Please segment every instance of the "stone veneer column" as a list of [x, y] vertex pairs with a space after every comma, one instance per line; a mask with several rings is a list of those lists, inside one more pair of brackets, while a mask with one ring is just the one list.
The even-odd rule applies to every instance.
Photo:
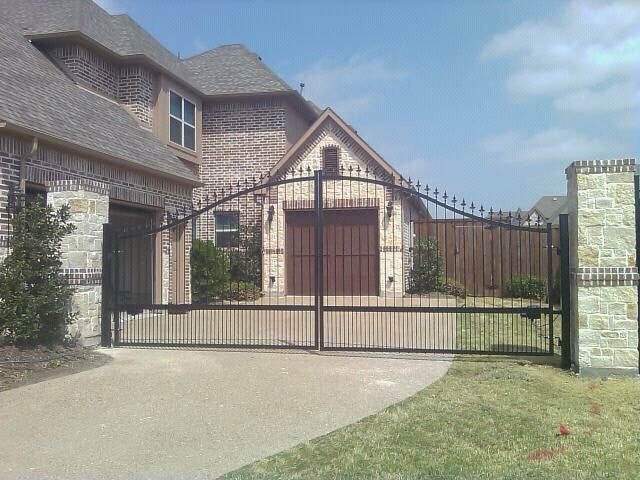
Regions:
[[584, 161], [573, 162], [566, 170], [568, 186], [569, 226], [571, 253], [571, 318], [572, 360], [577, 371], [589, 375], [628, 374], [637, 375], [639, 366], [638, 349], [638, 276], [636, 265], [636, 241], [634, 180], [635, 160], [620, 160]]
[[108, 222], [109, 210], [109, 194], [106, 184], [80, 179], [51, 182], [47, 183], [47, 203], [58, 209], [67, 203], [70, 209], [71, 221], [76, 227], [75, 231], [63, 240], [62, 249], [62, 273], [75, 288], [71, 308], [76, 315], [76, 321], [68, 327], [68, 334], [75, 338], [84, 346], [95, 346], [100, 344], [101, 336], [102, 265], [103, 224]]

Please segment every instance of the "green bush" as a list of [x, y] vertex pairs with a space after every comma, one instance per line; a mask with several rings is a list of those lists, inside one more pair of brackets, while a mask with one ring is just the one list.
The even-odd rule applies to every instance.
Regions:
[[253, 283], [239, 281], [239, 282], [232, 281], [227, 287], [224, 294], [224, 299], [235, 301], [255, 301], [261, 297], [261, 289]]
[[33, 202], [28, 204], [11, 219], [12, 235], [9, 241], [10, 253], [0, 267], [0, 333], [9, 343], [22, 344], [49, 343], [64, 339], [64, 327], [73, 320], [73, 315], [67, 308], [74, 290], [60, 274], [62, 239], [75, 230], [75, 225], [71, 224], [69, 210], [66, 206], [56, 211], [53, 207], [43, 205], [38, 202]]
[[224, 298], [225, 294], [228, 290], [231, 279], [230, 274], [230, 264], [228, 256], [222, 249], [216, 247], [212, 240], [194, 240], [192, 244], [190, 261], [191, 271], [191, 277], [192, 299], [193, 303], [204, 303], [214, 300]]
[[437, 239], [434, 237], [430, 237], [425, 240], [417, 242], [414, 248], [413, 267], [410, 273], [410, 280], [409, 293], [422, 294], [437, 292], [453, 296], [465, 298], [467, 295], [466, 287], [453, 279], [445, 278], [443, 274], [442, 260]]
[[410, 284], [409, 289], [410, 293], [415, 293], [420, 294], [424, 293], [437, 292], [442, 282], [442, 261], [437, 240], [433, 236], [415, 243], [413, 253], [413, 267], [410, 273]]
[[262, 277], [262, 241], [259, 229], [253, 226], [245, 226], [240, 228], [239, 248], [230, 250], [230, 263], [231, 279], [235, 281], [245, 282], [253, 284], [257, 286], [261, 285]]
[[531, 277], [525, 276], [515, 277], [505, 284], [506, 295], [515, 298], [521, 298], [541, 300], [545, 297], [546, 291], [546, 283], [538, 277], [532, 276]]
[[439, 292], [444, 294], [461, 298], [466, 298], [468, 293], [466, 287], [462, 284], [452, 279], [447, 279], [440, 283], [438, 290]]
[[[193, 303], [204, 303], [223, 300], [242, 301], [253, 301], [261, 297], [260, 278], [255, 276], [260, 273], [261, 268], [256, 267], [256, 255], [245, 256], [243, 252], [216, 247], [213, 241], [207, 240], [194, 240], [191, 251], [191, 273], [192, 299]], [[245, 278], [253, 280], [248, 282]]]

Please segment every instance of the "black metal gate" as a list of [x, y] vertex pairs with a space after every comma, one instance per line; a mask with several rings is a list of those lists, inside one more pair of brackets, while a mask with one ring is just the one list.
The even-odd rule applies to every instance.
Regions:
[[[103, 337], [115, 346], [169, 346], [370, 351], [551, 355], [561, 330], [554, 330], [554, 317], [560, 314], [560, 301], [569, 284], [560, 280], [565, 268], [557, 254], [561, 229], [517, 213], [488, 210], [409, 180], [378, 177], [372, 172], [351, 168], [326, 177], [322, 171], [299, 170], [283, 178], [270, 178], [252, 185], [234, 185], [200, 201], [204, 205], [151, 227], [123, 228], [105, 227]], [[142, 263], [149, 273], [140, 277], [139, 267]], [[142, 254], [145, 261], [131, 259]]]

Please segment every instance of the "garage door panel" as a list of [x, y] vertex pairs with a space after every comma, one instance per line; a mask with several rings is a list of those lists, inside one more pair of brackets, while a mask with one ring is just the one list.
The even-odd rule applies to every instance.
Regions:
[[[378, 276], [379, 266], [377, 210], [357, 210], [343, 211], [325, 211], [324, 216], [323, 245], [323, 285], [325, 295], [378, 295]], [[288, 212], [286, 246], [287, 293], [298, 295], [313, 295], [315, 291], [315, 212]]]

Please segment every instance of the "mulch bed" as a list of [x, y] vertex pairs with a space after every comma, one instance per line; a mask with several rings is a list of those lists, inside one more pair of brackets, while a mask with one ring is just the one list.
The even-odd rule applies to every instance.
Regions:
[[77, 346], [71, 347], [60, 345], [54, 346], [39, 346], [24, 348], [20, 348], [13, 346], [0, 346], [0, 392], [25, 385], [53, 378], [78, 372], [103, 365], [109, 361], [109, 357], [99, 353], [95, 350]]

